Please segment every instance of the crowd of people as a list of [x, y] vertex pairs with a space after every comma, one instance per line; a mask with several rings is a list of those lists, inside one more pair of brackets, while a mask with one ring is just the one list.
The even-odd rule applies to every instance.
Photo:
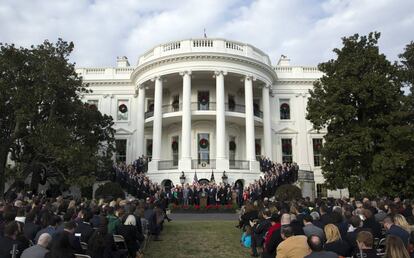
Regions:
[[[75, 257], [75, 254], [86, 254], [94, 258], [125, 257], [141, 257], [143, 245], [149, 236], [156, 240], [160, 240], [159, 236], [162, 230], [165, 217], [160, 203], [156, 202], [124, 199], [112, 200], [83, 200], [65, 199], [61, 197], [55, 198], [48, 198], [42, 195], [29, 196], [20, 191], [16, 198], [0, 202], [0, 257], [5, 258], [11, 257], [32, 258], [56, 258]], [[120, 238], [122, 243], [117, 243]]]
[[277, 201], [272, 202], [267, 199], [263, 201], [247, 202], [243, 207], [237, 227], [242, 228], [241, 245], [250, 249], [251, 256], [267, 258], [310, 258], [314, 257], [323, 258], [353, 257], [358, 258], [414, 258], [414, 200], [407, 200], [401, 201], [398, 197], [393, 200], [384, 198], [371, 200], [367, 198], [361, 200], [347, 199], [334, 199], [310, 201], [309, 197], [301, 200], [287, 202]]
[[236, 182], [231, 185], [223, 182], [217, 183], [213, 180], [206, 184], [200, 184], [197, 182], [189, 183], [182, 185], [178, 184], [165, 187], [153, 182], [147, 177], [142, 168], [147, 167], [146, 157], [143, 157], [129, 165], [122, 163], [115, 165], [114, 168], [117, 182], [132, 195], [140, 199], [152, 198], [156, 200], [165, 199], [166, 205], [173, 203], [177, 205], [200, 205], [200, 201], [204, 196], [207, 200], [207, 205], [224, 205], [236, 202], [241, 207], [245, 202], [261, 200], [265, 198], [271, 198], [275, 193], [278, 186], [285, 184], [290, 184], [297, 181], [299, 167], [295, 164], [285, 163], [281, 164], [272, 162], [269, 158], [263, 157], [260, 160], [260, 169], [263, 174], [259, 179], [248, 185], [243, 187], [242, 182]]

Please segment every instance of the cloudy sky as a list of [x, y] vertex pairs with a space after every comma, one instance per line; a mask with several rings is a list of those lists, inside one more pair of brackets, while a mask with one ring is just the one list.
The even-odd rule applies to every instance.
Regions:
[[252, 44], [268, 53], [274, 64], [282, 54], [289, 56], [293, 64], [302, 65], [314, 65], [333, 57], [331, 49], [341, 46], [341, 37], [351, 35], [355, 33], [364, 34], [374, 30], [381, 31], [380, 48], [392, 60], [396, 60], [398, 55], [407, 43], [414, 39], [414, 0], [234, 0], [47, 0], [0, 0], [0, 42], [14, 43], [18, 45], [28, 46], [41, 43], [45, 38], [55, 42], [58, 37], [75, 42], [75, 50], [71, 58], [79, 66], [115, 66], [116, 56], [127, 56], [132, 64], [136, 64], [138, 57], [154, 45], [178, 39], [202, 37], [204, 27], [209, 38], [222, 37]]

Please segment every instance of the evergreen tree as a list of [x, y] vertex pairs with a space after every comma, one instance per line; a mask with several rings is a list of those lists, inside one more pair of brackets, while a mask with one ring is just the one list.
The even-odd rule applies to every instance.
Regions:
[[343, 48], [334, 50], [338, 58], [319, 64], [319, 68], [325, 75], [315, 83], [307, 107], [307, 117], [314, 125], [316, 129], [326, 128], [328, 132], [324, 138], [325, 142], [322, 151], [323, 158], [322, 167], [327, 186], [332, 189], [347, 187], [353, 194], [391, 194], [396, 195], [414, 188], [414, 184], [407, 182], [412, 171], [407, 162], [413, 155], [408, 145], [412, 143], [412, 119], [410, 125], [406, 101], [406, 97], [403, 93], [401, 79], [401, 68], [392, 64], [380, 53], [377, 45], [380, 33], [371, 33], [367, 36], [361, 36], [357, 34], [343, 39]]
[[14, 161], [13, 174], [14, 179], [24, 179], [30, 174], [32, 178], [32, 187], [36, 189], [39, 181], [53, 175], [60, 183], [73, 184], [83, 186], [92, 184], [99, 172], [107, 171], [112, 155], [112, 145], [113, 139], [112, 118], [105, 115], [81, 101], [81, 95], [89, 92], [75, 72], [74, 65], [68, 62], [68, 57], [73, 49], [73, 43], [68, 43], [59, 39], [55, 45], [47, 41], [38, 46], [29, 48], [17, 48], [13, 45], [2, 45], [0, 51], [0, 105], [0, 142], [0, 193], [3, 193], [7, 159]]

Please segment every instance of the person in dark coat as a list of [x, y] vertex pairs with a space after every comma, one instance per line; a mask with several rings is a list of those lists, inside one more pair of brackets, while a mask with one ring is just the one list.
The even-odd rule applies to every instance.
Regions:
[[127, 247], [130, 256], [135, 258], [140, 249], [140, 245], [139, 242], [142, 242], [144, 239], [143, 235], [138, 232], [136, 225], [137, 225], [135, 216], [133, 215], [127, 215], [123, 220], [123, 224], [121, 224], [115, 229], [115, 233], [118, 235], [122, 235], [124, 237]]
[[374, 238], [381, 238], [382, 236], [381, 228], [381, 224], [375, 220], [375, 218], [372, 212], [368, 209], [364, 209], [363, 212], [365, 219], [363, 223], [363, 228], [370, 228], [373, 234]]
[[339, 230], [337, 226], [333, 224], [329, 224], [325, 226], [324, 231], [326, 238], [326, 242], [324, 246], [324, 250], [333, 252], [340, 256], [347, 257], [351, 256], [351, 248], [349, 244], [345, 241], [341, 239], [341, 235]]
[[17, 240], [17, 236], [19, 232], [19, 228], [17, 222], [13, 221], [5, 225], [4, 230], [4, 235], [0, 235], [0, 257], [5, 258], [11, 258], [12, 254], [13, 246], [15, 246], [15, 253], [17, 258], [19, 258], [25, 248], [21, 242]]
[[108, 229], [107, 226], [108, 222], [106, 218], [102, 216], [100, 222], [100, 226], [93, 234], [90, 238], [88, 243], [88, 247], [87, 254], [93, 258], [108, 258], [117, 257], [117, 253], [116, 246], [114, 240], [113, 235], [108, 233]]
[[34, 240], [37, 233], [41, 228], [40, 226], [34, 223], [36, 218], [36, 213], [32, 211], [33, 212], [29, 212], [26, 216], [25, 225], [24, 223], [23, 232], [25, 237], [34, 243]]
[[94, 231], [94, 230], [91, 225], [90, 220], [92, 218], [92, 214], [90, 210], [86, 209], [83, 209], [81, 213], [81, 222], [80, 220], [75, 230], [75, 234], [80, 234], [80, 241], [83, 242], [88, 243], [89, 239], [92, 235]]
[[74, 221], [70, 221], [72, 222], [66, 222], [64, 225], [64, 230], [56, 233], [52, 236], [52, 240], [51, 244], [52, 250], [55, 245], [56, 245], [60, 248], [57, 249], [65, 249], [66, 247], [66, 238], [68, 242], [69, 240], [69, 247], [72, 251], [72, 253], [74, 253], [83, 254], [84, 252], [82, 249], [80, 242], [80, 238], [79, 238], [74, 235], [75, 229], [77, 225]]
[[263, 246], [264, 238], [267, 232], [271, 226], [271, 221], [270, 219], [271, 215], [270, 210], [266, 210], [262, 212], [259, 216], [261, 219], [258, 223], [254, 223], [253, 230], [251, 248], [253, 257], [254, 256], [258, 256], [257, 249], [258, 246]]
[[407, 247], [409, 243], [410, 235], [406, 230], [394, 224], [393, 218], [391, 216], [387, 216], [384, 220], [384, 227], [387, 229], [386, 234], [387, 235], [391, 235], [399, 237], [402, 241], [406, 247]]
[[75, 258], [74, 254], [77, 253], [72, 247], [72, 245], [70, 242], [70, 235], [68, 232], [64, 231], [56, 234], [56, 238], [52, 241], [51, 250], [45, 256], [45, 258]]

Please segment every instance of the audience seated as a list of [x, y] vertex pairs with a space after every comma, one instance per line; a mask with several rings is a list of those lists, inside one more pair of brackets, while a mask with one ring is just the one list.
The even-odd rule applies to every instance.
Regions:
[[308, 245], [306, 236], [302, 235], [295, 236], [293, 230], [291, 226], [287, 226], [282, 228], [281, 232], [281, 236], [283, 240], [277, 247], [277, 253], [276, 258], [301, 258], [309, 254], [310, 250]]
[[357, 235], [356, 241], [358, 246], [358, 251], [354, 254], [353, 258], [378, 258], [380, 257], [375, 249], [373, 249], [373, 236], [370, 232], [364, 231], [360, 231]]
[[311, 251], [312, 252], [308, 255], [304, 257], [307, 258], [338, 258], [338, 256], [336, 253], [329, 251], [325, 251], [323, 248], [323, 239], [319, 237], [321, 236], [315, 235], [309, 235], [307, 239], [308, 246], [310, 247]]
[[39, 239], [36, 245], [34, 245], [24, 250], [21, 256], [21, 258], [44, 258], [47, 252], [48, 253], [49, 252], [48, 247], [52, 239], [52, 237], [47, 233], [42, 233], [44, 234], [40, 235]]
[[324, 250], [329, 251], [335, 252], [337, 255], [341, 256], [346, 257], [351, 255], [351, 249], [349, 245], [346, 241], [342, 240], [339, 230], [334, 224], [327, 224], [324, 229], [325, 234], [326, 238], [326, 242], [324, 246]]

